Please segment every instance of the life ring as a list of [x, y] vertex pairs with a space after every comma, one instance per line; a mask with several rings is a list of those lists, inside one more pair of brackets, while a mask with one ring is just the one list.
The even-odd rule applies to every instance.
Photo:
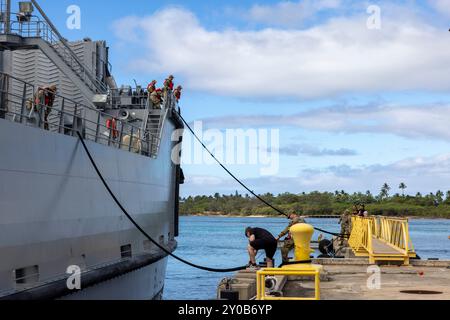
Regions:
[[112, 136], [112, 138], [117, 139], [119, 134], [119, 133], [117, 129], [117, 124], [116, 119], [112, 118], [113, 119], [108, 119], [106, 122], [106, 126], [108, 130]]

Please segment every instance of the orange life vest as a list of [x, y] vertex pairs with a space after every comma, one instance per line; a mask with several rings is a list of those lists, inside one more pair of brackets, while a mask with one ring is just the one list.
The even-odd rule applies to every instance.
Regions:
[[114, 119], [108, 119], [106, 122], [106, 126], [109, 132], [111, 132], [113, 138], [115, 139], [117, 138], [119, 133], [117, 129], [117, 126], [116, 119], [112, 118]]

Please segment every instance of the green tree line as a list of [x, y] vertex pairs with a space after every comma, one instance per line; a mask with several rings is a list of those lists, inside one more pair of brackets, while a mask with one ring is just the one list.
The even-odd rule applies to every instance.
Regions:
[[[450, 218], [450, 190], [445, 193], [441, 190], [427, 194], [405, 195], [406, 184], [402, 183], [398, 186], [399, 192], [391, 195], [391, 188], [386, 182], [380, 189], [379, 194], [374, 195], [370, 191], [350, 194], [343, 190], [332, 192], [315, 192], [295, 194], [291, 193], [286, 193], [275, 195], [270, 193], [259, 195], [265, 200], [286, 212], [298, 212], [307, 216], [320, 215], [340, 215], [347, 209], [351, 209], [355, 205], [365, 205], [366, 209], [371, 215], [428, 217], [439, 218]], [[237, 215], [246, 216], [253, 215], [278, 216], [277, 212], [266, 206], [254, 197], [236, 192], [230, 195], [222, 195], [217, 193], [213, 196], [198, 196], [181, 198], [180, 210], [183, 215]]]

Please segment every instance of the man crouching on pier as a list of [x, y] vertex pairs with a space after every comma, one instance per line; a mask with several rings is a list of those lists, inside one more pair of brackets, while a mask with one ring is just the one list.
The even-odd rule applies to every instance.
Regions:
[[267, 267], [273, 269], [274, 263], [273, 259], [277, 249], [277, 241], [270, 232], [264, 229], [260, 228], [254, 228], [248, 227], [245, 231], [245, 236], [249, 239], [248, 254], [249, 252], [250, 261], [248, 265], [248, 269], [257, 269], [256, 257], [258, 250], [265, 250]]

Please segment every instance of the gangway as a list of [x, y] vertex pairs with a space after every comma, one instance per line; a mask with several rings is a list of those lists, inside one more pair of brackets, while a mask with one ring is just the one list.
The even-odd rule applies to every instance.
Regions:
[[369, 263], [376, 263], [380, 261], [400, 261], [405, 265], [409, 265], [409, 258], [416, 258], [416, 254], [411, 240], [409, 234], [409, 226], [408, 219], [399, 218], [377, 217], [352, 217], [352, 229], [349, 240], [349, 244], [354, 253], [358, 257], [364, 256], [369, 257]]
[[157, 138], [156, 143], [152, 144], [152, 148], [150, 152], [153, 157], [157, 156], [159, 152], [160, 143], [164, 129], [164, 125], [168, 116], [170, 110], [169, 106], [174, 105], [176, 102], [173, 95], [167, 95], [165, 99], [161, 108], [154, 108], [149, 98], [147, 101], [148, 114], [145, 122], [145, 126], [143, 131], [152, 136]]

